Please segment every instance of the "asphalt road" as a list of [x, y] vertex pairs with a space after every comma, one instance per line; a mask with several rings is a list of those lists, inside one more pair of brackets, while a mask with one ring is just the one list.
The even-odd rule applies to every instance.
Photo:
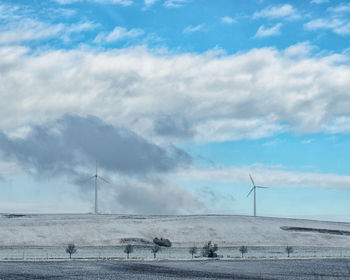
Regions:
[[161, 280], [170, 279], [185, 279], [189, 280], [196, 279], [296, 279], [350, 279], [350, 259], [306, 259], [302, 260], [294, 259], [287, 259], [285, 260], [242, 260], [222, 261], [218, 260], [198, 261], [149, 261], [147, 262], [135, 261], [35, 261], [31, 262], [27, 261], [18, 261], [0, 262], [0, 279], [6, 280], [17, 279], [95, 279], [142, 279], [146, 280], [151, 279]]

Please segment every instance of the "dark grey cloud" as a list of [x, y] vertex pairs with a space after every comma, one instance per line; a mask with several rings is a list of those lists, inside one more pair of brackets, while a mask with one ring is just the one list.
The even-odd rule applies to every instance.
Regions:
[[29, 134], [24, 138], [10, 138], [5, 134], [0, 132], [0, 149], [3, 154], [9, 158], [14, 159], [29, 169], [32, 168], [39, 172], [51, 174], [72, 172], [75, 166], [90, 164], [96, 160], [99, 160], [99, 166], [109, 171], [132, 175], [142, 175], [152, 173], [162, 173], [171, 171], [179, 167], [188, 165], [191, 161], [190, 156], [184, 151], [173, 146], [164, 148], [149, 142], [142, 137], [128, 129], [108, 125], [98, 118], [92, 116], [84, 117], [72, 115], [66, 115], [62, 118], [48, 125], [34, 126]]
[[64, 117], [49, 124], [33, 126], [28, 134], [21, 138], [13, 138], [0, 131], [0, 153], [7, 159], [15, 162], [37, 178], [46, 177], [67, 176], [68, 180], [80, 187], [80, 198], [86, 201], [92, 199], [93, 181], [89, 181], [86, 172], [87, 168], [92, 172], [91, 168], [97, 159], [105, 174], [113, 178], [108, 184], [99, 181], [100, 196], [99, 194], [100, 207], [103, 212], [122, 213], [176, 214], [191, 213], [200, 208], [201, 204], [186, 190], [168, 181], [165, 177], [168, 172], [191, 165], [191, 157], [184, 151], [174, 146], [162, 147], [148, 141], [139, 135], [128, 129], [110, 125], [93, 116], [82, 117], [74, 115], [65, 115]]
[[136, 214], [134, 213], [153, 214], [186, 214], [196, 212], [204, 206], [186, 190], [158, 176], [142, 178], [144, 179], [141, 181], [132, 181], [124, 180], [118, 183], [114, 188], [107, 185], [103, 186], [107, 189], [108, 196], [105, 196], [104, 205], [109, 208], [108, 211], [114, 212]]
[[184, 138], [191, 137], [195, 134], [192, 128], [187, 120], [180, 116], [168, 115], [163, 115], [154, 121], [154, 130], [158, 135], [165, 136], [180, 138]]

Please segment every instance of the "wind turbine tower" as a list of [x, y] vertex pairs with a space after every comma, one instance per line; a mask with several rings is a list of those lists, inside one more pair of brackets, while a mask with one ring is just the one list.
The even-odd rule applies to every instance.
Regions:
[[266, 188], [268, 187], [259, 186], [255, 185], [255, 184], [251, 175], [250, 173], [249, 175], [252, 182], [253, 186], [249, 193], [248, 192], [247, 198], [254, 190], [254, 217], [256, 217], [256, 189], [259, 188]]
[[96, 171], [95, 175], [89, 178], [90, 179], [95, 179], [95, 203], [94, 214], [98, 214], [98, 180], [101, 180], [107, 183], [110, 183], [107, 180], [98, 175], [98, 162], [96, 159]]

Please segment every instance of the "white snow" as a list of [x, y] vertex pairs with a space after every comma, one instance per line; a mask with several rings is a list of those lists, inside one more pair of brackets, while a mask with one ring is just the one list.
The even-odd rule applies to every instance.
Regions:
[[292, 232], [283, 230], [279, 227], [285, 226], [315, 228], [350, 231], [350, 223], [331, 222], [261, 217], [241, 216], [204, 215], [192, 216], [143, 216], [75, 214], [26, 215], [22, 217], [9, 217], [3, 213], [0, 217], [0, 246], [64, 246], [71, 241], [82, 246], [110, 246], [121, 245], [122, 238], [139, 238], [152, 242], [154, 237], [161, 237], [170, 239], [175, 247], [188, 247], [193, 245], [200, 246], [205, 242], [210, 240], [222, 247], [243, 245], [252, 246], [307, 246], [350, 247], [350, 236], [344, 236], [325, 233], [307, 232]]

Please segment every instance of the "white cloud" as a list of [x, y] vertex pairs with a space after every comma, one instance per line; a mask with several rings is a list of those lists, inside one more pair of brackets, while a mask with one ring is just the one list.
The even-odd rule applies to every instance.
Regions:
[[186, 33], [192, 33], [197, 32], [203, 29], [204, 28], [204, 24], [198, 24], [200, 25], [193, 26], [191, 25], [186, 27], [183, 32]]
[[307, 30], [317, 30], [321, 29], [330, 30], [339, 35], [346, 35], [350, 34], [350, 21], [348, 20], [336, 18], [327, 19], [319, 18], [321, 19], [316, 19], [308, 22], [304, 24], [304, 28]]
[[95, 39], [95, 42], [100, 42], [104, 41], [108, 42], [112, 42], [129, 38], [135, 38], [143, 35], [144, 33], [145, 32], [141, 29], [137, 29], [135, 28], [128, 30], [124, 27], [116, 26], [113, 31], [108, 34], [102, 33], [98, 34]]
[[280, 33], [280, 28], [282, 27], [282, 23], [279, 23], [269, 28], [265, 27], [265, 25], [260, 26], [257, 31], [254, 37], [259, 38], [273, 36], [279, 35]]
[[53, 37], [64, 31], [64, 24], [58, 24], [52, 25], [37, 21], [28, 19], [29, 20], [20, 20], [19, 22], [15, 22], [8, 26], [0, 28], [0, 44], [8, 44], [40, 39]]
[[177, 8], [181, 7], [187, 3], [189, 1], [187, 0], [167, 0], [164, 2], [164, 6], [170, 8]]
[[288, 4], [284, 4], [284, 5], [268, 7], [260, 11], [254, 13], [253, 18], [266, 18], [277, 19], [284, 18], [292, 20], [292, 19], [296, 19], [300, 18], [300, 16], [297, 11], [292, 5]]
[[23, 172], [21, 168], [16, 162], [6, 161], [0, 161], [0, 178], [3, 179], [11, 175], [18, 174]]
[[332, 20], [322, 19], [317, 19], [313, 20], [308, 22], [309, 23], [304, 24], [304, 27], [309, 30], [326, 29], [332, 29], [336, 28], [342, 24], [342, 21], [336, 19]]
[[81, 2], [90, 2], [101, 3], [105, 3], [118, 4], [124, 6], [128, 6], [134, 3], [133, 2], [132, 0], [55, 0], [56, 2], [60, 4], [65, 5]]
[[221, 20], [223, 23], [230, 24], [234, 23], [237, 21], [233, 18], [228, 16], [225, 16], [221, 18]]
[[98, 25], [89, 21], [79, 21], [70, 23], [62, 23], [60, 22], [56, 23], [55, 19], [63, 17], [70, 17], [76, 14], [74, 10], [62, 8], [48, 8], [44, 10], [46, 13], [50, 14], [51, 18], [54, 19], [55, 23], [45, 20], [45, 21], [40, 18], [41, 14], [35, 11], [31, 10], [24, 6], [15, 6], [1, 5], [0, 3], [0, 18], [4, 18], [5, 20], [4, 24], [0, 26], [0, 44], [16, 44], [24, 42], [31, 41], [55, 38], [60, 40], [67, 41], [71, 40], [71, 35], [75, 33], [79, 33], [95, 29]]
[[322, 18], [314, 19], [304, 24], [304, 28], [307, 30], [321, 30], [319, 29], [329, 30], [339, 35], [345, 36], [350, 34], [350, 21], [348, 15], [350, 12], [350, 4], [342, 4], [330, 7], [326, 10], [331, 13], [328, 17]]
[[151, 6], [157, 2], [159, 0], [144, 0], [145, 5], [147, 6]]
[[[34, 11], [30, 10], [23, 6], [15, 6], [1, 5], [0, 3], [0, 18], [6, 19], [0, 27], [0, 44], [16, 44], [24, 42], [31, 41], [54, 38], [66, 41], [70, 40], [70, 36], [74, 33], [88, 31], [96, 28], [97, 24], [87, 21], [81, 21], [69, 24], [63, 23], [51, 23], [47, 21], [39, 20], [40, 15], [34, 13]], [[45, 11], [49, 12], [52, 18], [65, 16], [65, 17], [74, 15], [74, 11], [62, 8], [54, 9], [50, 8]]]
[[[284, 51], [279, 51], [272, 48], [256, 49], [243, 53], [216, 56], [212, 53], [198, 54], [155, 54], [142, 47], [99, 52], [92, 50], [48, 51], [31, 55], [22, 47], [0, 47], [0, 79], [2, 98], [7, 101], [0, 104], [0, 128], [8, 133], [30, 124], [38, 124], [56, 119], [67, 113], [85, 116], [89, 114], [94, 115], [111, 124], [128, 127], [143, 136], [156, 141], [174, 141], [174, 133], [165, 134], [175, 125], [174, 130], [181, 124], [182, 132], [197, 141], [222, 141], [245, 138], [260, 138], [291, 130], [301, 132], [350, 132], [350, 97], [350, 68], [347, 56], [336, 54], [324, 56], [295, 55], [296, 51], [291, 51], [292, 47]], [[162, 135], [155, 130], [155, 123], [164, 118], [165, 112], [171, 121], [166, 128], [162, 127]]]
[[65, 25], [65, 30], [64, 32], [68, 33], [68, 34], [80, 32], [91, 30], [96, 28], [97, 25], [93, 23], [89, 22], [81, 22], [81, 23], [69, 25], [70, 26]]
[[333, 13], [340, 14], [346, 13], [350, 13], [350, 4], [343, 4], [333, 7], [328, 8], [327, 10]]
[[[219, 120], [209, 120], [203, 124], [199, 123], [197, 126], [195, 140], [201, 142], [205, 139], [210, 139], [216, 141], [221, 141], [242, 139], [243, 138], [256, 139], [268, 137], [274, 135], [279, 134], [285, 131], [284, 126], [275, 123], [267, 117], [263, 121], [257, 118], [249, 119], [238, 120], [226, 119], [223, 118]], [[211, 136], [216, 135], [214, 140]]]
[[320, 4], [327, 3], [330, 1], [328, 0], [311, 0], [311, 3], [316, 4]]
[[12, 5], [0, 4], [0, 19], [6, 19], [11, 18], [15, 16], [16, 12], [19, 8], [18, 6], [14, 5]]
[[333, 29], [333, 33], [334, 32], [337, 34], [345, 36], [343, 35], [349, 35], [350, 33], [350, 21], [346, 21], [348, 22], [343, 22], [345, 23], [341, 26], [339, 26]]
[[333, 133], [341, 133], [345, 131], [350, 131], [350, 117], [348, 116], [342, 116], [344, 117], [339, 117], [334, 119], [328, 123], [324, 125], [323, 129], [328, 132]]
[[67, 5], [79, 2], [83, 2], [85, 0], [55, 0], [56, 2], [63, 5]]
[[308, 187], [332, 189], [350, 189], [350, 176], [344, 175], [317, 173], [292, 171], [286, 170], [276, 167], [271, 167], [260, 165], [251, 165], [253, 166], [236, 167], [236, 166], [217, 168], [196, 169], [196, 168], [189, 169], [176, 173], [183, 179], [187, 179], [213, 182], [220, 183], [237, 183], [251, 185], [249, 174], [252, 173], [255, 182], [259, 182], [259, 185], [276, 188], [281, 187]]
[[100, 3], [107, 3], [118, 4], [124, 6], [128, 6], [133, 4], [133, 1], [131, 0], [90, 0], [93, 1]]
[[315, 140], [313, 139], [306, 139], [301, 142], [303, 144], [309, 144], [313, 142]]
[[50, 8], [46, 10], [45, 13], [50, 14], [51, 17], [54, 18], [61, 19], [65, 17], [69, 17], [71, 18], [76, 15], [77, 15], [77, 11], [73, 9], [63, 8]]
[[14, 21], [7, 25], [0, 28], [0, 44], [9, 44], [22, 42], [27, 41], [37, 40], [55, 37], [57, 38], [66, 39], [73, 33], [85, 31], [90, 30], [95, 28], [94, 24], [90, 22], [84, 22], [70, 25], [70, 26], [61, 23], [55, 24], [50, 24], [30, 19], [19, 19], [16, 21]]
[[315, 48], [315, 46], [313, 46], [310, 44], [311, 43], [307, 41], [305, 42], [298, 43], [287, 48], [284, 52], [286, 55], [291, 57], [292, 58], [304, 58], [310, 55]]

